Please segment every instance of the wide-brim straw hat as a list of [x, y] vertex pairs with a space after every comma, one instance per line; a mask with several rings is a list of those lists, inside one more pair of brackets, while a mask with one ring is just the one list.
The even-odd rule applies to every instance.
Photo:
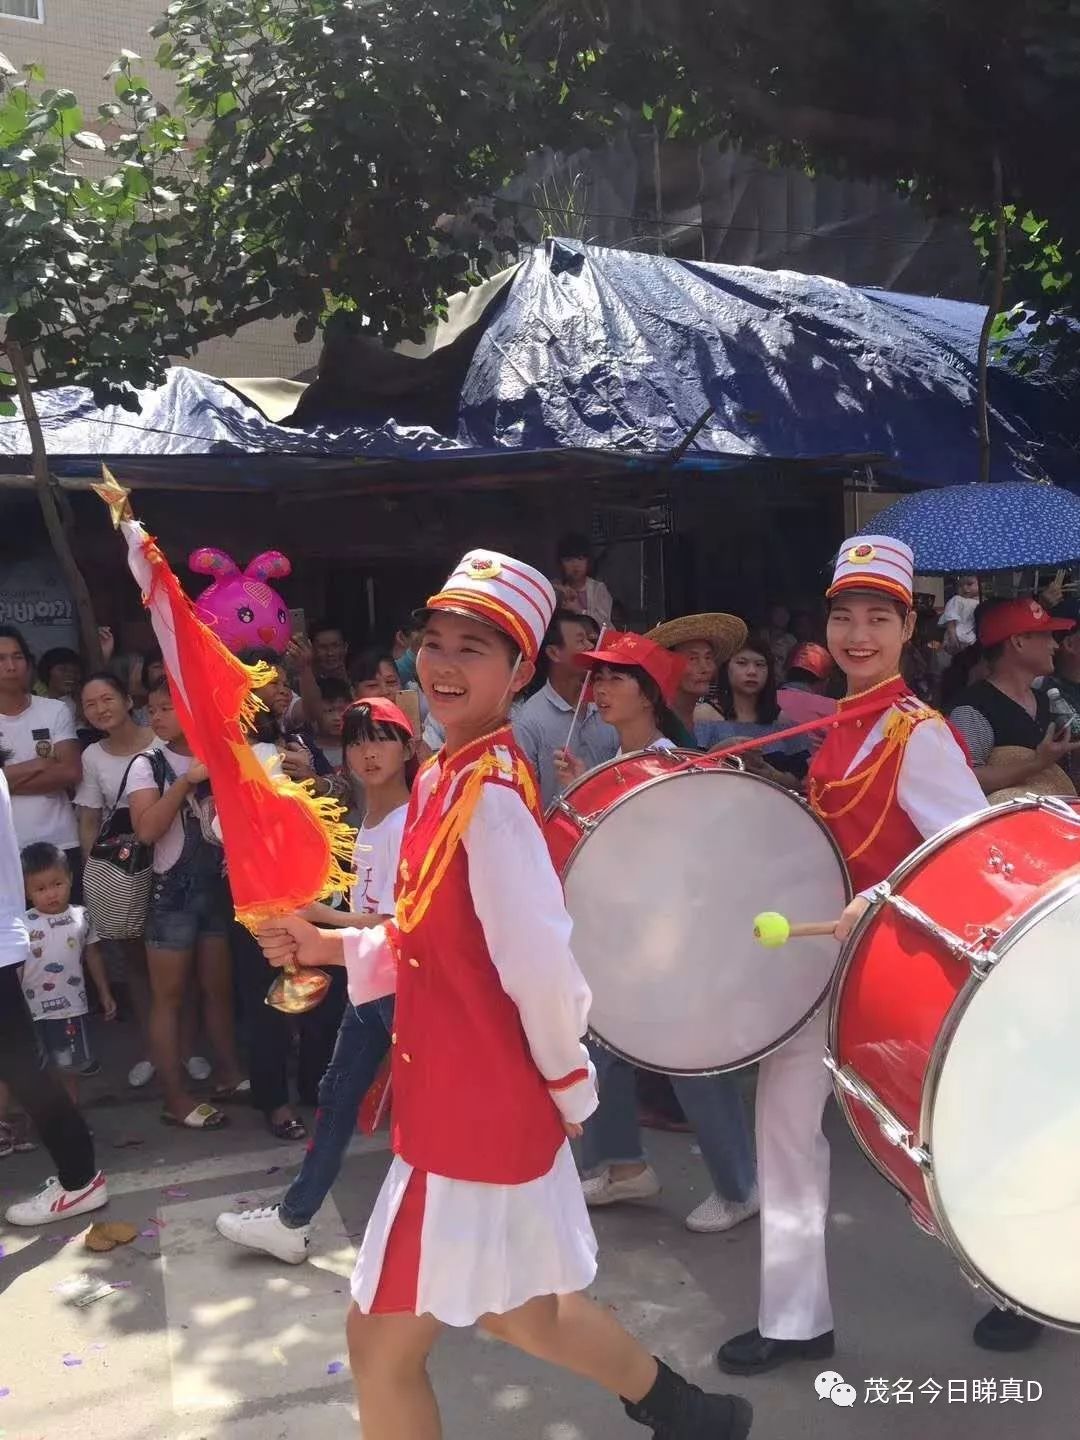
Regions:
[[[1075, 785], [1061, 766], [1054, 764], [1041, 771], [1022, 785], [1000, 790], [988, 796], [989, 804], [997, 804], [1031, 795], [1075, 798], [1077, 794]], [[987, 762], [988, 765], [1008, 764], [1033, 757], [1033, 750], [1017, 746], [1003, 746], [994, 748]]]
[[742, 619], [734, 615], [721, 612], [710, 612], [680, 617], [660, 624], [647, 633], [647, 638], [666, 649], [673, 649], [679, 645], [705, 640], [713, 646], [719, 664], [724, 664], [745, 645], [748, 635], [748, 627]]

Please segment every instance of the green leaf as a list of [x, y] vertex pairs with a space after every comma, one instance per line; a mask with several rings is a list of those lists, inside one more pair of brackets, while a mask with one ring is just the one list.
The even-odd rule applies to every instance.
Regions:
[[76, 107], [79, 104], [76, 96], [70, 89], [60, 89], [55, 92], [55, 97], [51, 103], [58, 109], [67, 109]]
[[642, 116], [646, 121], [651, 122], [654, 117], [654, 106], [644, 101], [641, 106], [641, 112]]
[[16, 404], [11, 400], [7, 398], [0, 398], [0, 417], [7, 418], [15, 417], [18, 412]]

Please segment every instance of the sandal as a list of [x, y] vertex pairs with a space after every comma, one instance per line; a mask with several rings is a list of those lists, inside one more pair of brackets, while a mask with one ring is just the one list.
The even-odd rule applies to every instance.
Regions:
[[211, 1092], [211, 1098], [218, 1103], [229, 1103], [250, 1102], [252, 1090], [250, 1079], [245, 1079], [232, 1086], [217, 1086]]
[[218, 1130], [229, 1123], [229, 1117], [214, 1106], [204, 1102], [194, 1107], [184, 1119], [178, 1119], [167, 1111], [163, 1111], [160, 1118], [163, 1125], [196, 1130]]
[[299, 1141], [308, 1138], [308, 1131], [303, 1121], [296, 1116], [290, 1119], [277, 1122], [268, 1121], [268, 1126], [272, 1135], [276, 1138], [283, 1141]]

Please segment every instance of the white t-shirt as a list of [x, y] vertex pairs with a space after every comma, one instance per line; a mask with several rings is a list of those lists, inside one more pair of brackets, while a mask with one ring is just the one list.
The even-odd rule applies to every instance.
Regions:
[[[58, 743], [77, 740], [73, 713], [64, 702], [32, 695], [27, 709], [15, 717], [0, 713], [0, 748], [9, 752], [8, 764], [12, 765], [46, 757]], [[66, 851], [79, 845], [75, 812], [67, 793], [63, 790], [41, 795], [16, 795], [11, 797], [12, 813], [20, 849], [34, 842], [51, 843]]]
[[[679, 748], [674, 741], [665, 736], [660, 736], [645, 748], [645, 752], [664, 751], [673, 751]], [[625, 752], [620, 748], [615, 758], [621, 758]]]
[[939, 620], [939, 626], [943, 628], [955, 621], [957, 639], [962, 648], [966, 648], [976, 643], [976, 634], [974, 624], [975, 613], [980, 603], [979, 598], [966, 598], [955, 594], [947, 603]]
[[82, 958], [86, 945], [97, 941], [87, 910], [80, 906], [69, 905], [65, 911], [55, 915], [44, 915], [34, 908], [26, 911], [25, 918], [30, 944], [30, 953], [25, 963], [22, 979], [23, 993], [33, 1019], [64, 1019], [89, 1013]]
[[408, 806], [403, 804], [372, 828], [362, 824], [358, 832], [354, 852], [354, 867], [355, 877], [351, 892], [350, 909], [353, 914], [394, 915], [394, 893], [401, 845]]
[[[115, 806], [125, 774], [139, 752], [123, 756], [113, 755], [105, 750], [101, 742], [94, 742], [83, 753], [83, 778], [75, 796], [75, 806], [101, 811], [104, 818]], [[155, 738], [147, 749], [161, 748], [161, 742]]]
[[[183, 806], [163, 836], [154, 845], [153, 869], [156, 874], [164, 874], [178, 862], [183, 851], [184, 839]], [[126, 799], [139, 790], [151, 790], [158, 794], [158, 788], [149, 759], [140, 755], [133, 764], [124, 793]], [[193, 762], [193, 756], [180, 754], [165, 745], [158, 745], [177, 778], [185, 774]]]
[[0, 769], [0, 967], [25, 963], [28, 953], [28, 941], [24, 918], [25, 906], [25, 891], [18, 844], [12, 818], [12, 803], [5, 776]]

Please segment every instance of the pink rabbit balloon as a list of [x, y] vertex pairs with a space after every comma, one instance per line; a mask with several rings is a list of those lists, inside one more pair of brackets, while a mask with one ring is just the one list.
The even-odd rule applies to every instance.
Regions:
[[291, 574], [291, 563], [282, 553], [274, 551], [265, 552], [255, 557], [242, 573], [231, 556], [216, 548], [202, 547], [190, 553], [188, 567], [197, 573], [213, 576], [212, 583], [196, 598], [195, 609], [200, 619], [213, 630], [229, 650], [235, 653], [258, 647], [268, 647], [283, 654], [291, 638], [290, 615], [283, 599], [266, 581]]

